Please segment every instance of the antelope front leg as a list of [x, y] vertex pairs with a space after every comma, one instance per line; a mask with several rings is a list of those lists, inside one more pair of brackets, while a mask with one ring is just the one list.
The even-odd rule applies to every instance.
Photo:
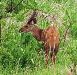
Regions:
[[48, 51], [47, 49], [45, 54], [46, 60], [46, 65], [48, 65]]
[[56, 57], [54, 53], [53, 54], [51, 58], [52, 62], [52, 64], [54, 64], [56, 63]]
[[48, 57], [49, 51], [47, 47], [45, 45], [45, 55], [46, 67], [48, 64]]
[[51, 50], [50, 55], [52, 64], [55, 64], [56, 62], [56, 56]]

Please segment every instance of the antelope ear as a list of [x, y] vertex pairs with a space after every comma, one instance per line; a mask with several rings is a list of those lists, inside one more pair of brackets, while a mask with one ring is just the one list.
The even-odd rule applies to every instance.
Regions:
[[19, 30], [20, 34], [22, 31], [20, 28]]
[[29, 25], [33, 25], [37, 23], [36, 17], [37, 15], [36, 9], [35, 11], [34, 9], [33, 13], [29, 19], [27, 23]]

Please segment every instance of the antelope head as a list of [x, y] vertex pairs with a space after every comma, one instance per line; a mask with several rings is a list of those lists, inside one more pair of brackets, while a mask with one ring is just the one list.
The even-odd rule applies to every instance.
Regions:
[[21, 32], [25, 32], [26, 33], [32, 31], [35, 25], [27, 25], [29, 24], [25, 25], [18, 31]]
[[32, 31], [32, 30], [37, 22], [36, 18], [37, 14], [36, 10], [34, 10], [32, 15], [31, 16], [28, 20], [27, 24], [22, 27], [19, 31], [20, 32], [28, 32]]

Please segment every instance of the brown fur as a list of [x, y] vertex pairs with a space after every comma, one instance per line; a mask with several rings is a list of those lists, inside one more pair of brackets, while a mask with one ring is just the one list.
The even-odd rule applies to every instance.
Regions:
[[44, 50], [48, 50], [46, 52], [47, 56], [46, 54], [47, 60], [46, 61], [48, 64], [48, 57], [49, 49], [51, 51], [50, 56], [51, 54], [51, 59], [54, 65], [55, 63], [56, 57], [57, 51], [58, 53], [59, 43], [59, 38], [60, 38], [58, 29], [56, 28], [58, 27], [53, 26], [49, 26], [47, 29], [46, 28], [44, 33], [45, 35], [45, 44], [44, 44], [46, 49]]
[[[34, 21], [34, 17], [36, 19], [35, 17], [36, 13], [35, 16], [33, 12], [33, 15], [30, 19], [27, 24], [22, 27], [19, 31], [22, 32], [27, 32], [25, 33], [30, 32], [32, 32], [32, 35], [37, 39], [35, 40], [42, 41], [44, 44], [45, 52], [46, 60], [46, 64], [48, 64], [48, 59], [49, 49], [51, 53], [50, 52], [51, 58], [51, 60], [54, 65], [55, 63], [56, 57], [57, 51], [58, 53], [59, 43], [59, 38], [60, 40], [59, 32], [57, 27], [53, 25], [54, 26], [50, 26], [43, 30], [38, 27], [39, 26], [33, 25], [29, 25], [33, 22], [31, 21]], [[34, 24], [36, 24], [35, 21]]]
[[37, 22], [36, 18], [37, 14], [35, 9], [33, 12], [33, 13], [29, 19], [27, 23], [29, 25], [36, 24]]
[[33, 26], [29, 26], [28, 24], [28, 27], [24, 26], [19, 30], [22, 32], [32, 32], [32, 35], [37, 39], [35, 40], [42, 41], [44, 44], [45, 51], [46, 57], [46, 64], [48, 64], [48, 54], [50, 49], [51, 53], [51, 59], [53, 63], [54, 65], [55, 63], [55, 61], [56, 57], [55, 57], [58, 51], [59, 45], [59, 40], [60, 36], [59, 38], [59, 32], [57, 28], [58, 27], [53, 26], [49, 26], [47, 29], [43, 30], [39, 28], [35, 25]]

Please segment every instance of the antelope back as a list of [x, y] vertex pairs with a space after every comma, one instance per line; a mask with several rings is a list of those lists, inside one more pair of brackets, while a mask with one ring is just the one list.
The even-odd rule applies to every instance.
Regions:
[[45, 33], [45, 40], [48, 45], [52, 47], [54, 47], [54, 43], [57, 47], [59, 45], [59, 41], [60, 35], [59, 37], [59, 32], [56, 26], [51, 26], [46, 29], [44, 35]]

